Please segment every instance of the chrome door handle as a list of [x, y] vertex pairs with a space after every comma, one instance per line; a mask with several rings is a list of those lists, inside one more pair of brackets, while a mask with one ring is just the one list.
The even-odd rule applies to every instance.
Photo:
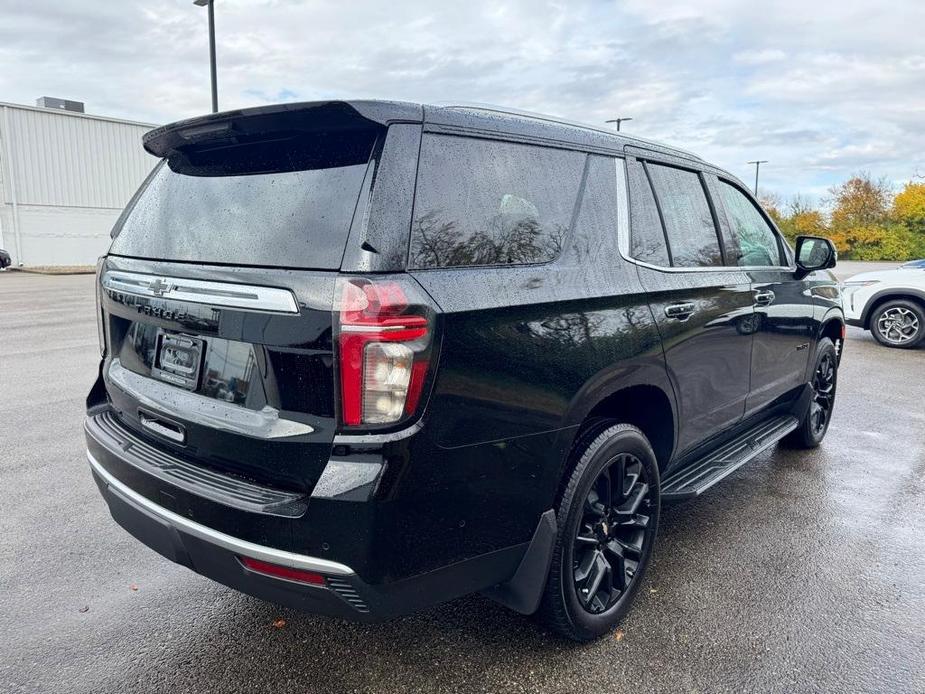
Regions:
[[185, 444], [185, 431], [183, 427], [177, 424], [153, 416], [143, 411], [139, 411], [139, 421], [143, 427], [163, 437], [180, 444]]
[[695, 312], [695, 305], [689, 302], [687, 303], [682, 303], [666, 306], [664, 310], [666, 317], [673, 318], [682, 321], [686, 321]]
[[771, 304], [774, 300], [776, 295], [773, 291], [769, 290], [763, 290], [761, 291], [757, 291], [754, 296], [754, 300], [757, 305], [765, 306]]

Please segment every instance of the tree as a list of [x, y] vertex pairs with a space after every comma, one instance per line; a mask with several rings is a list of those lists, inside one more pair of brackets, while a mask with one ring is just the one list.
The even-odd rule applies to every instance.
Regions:
[[[851, 257], [875, 255], [878, 248], [883, 246], [891, 230], [895, 229], [891, 224], [892, 192], [890, 184], [885, 178], [875, 179], [866, 171], [856, 174], [843, 184], [830, 188], [830, 201], [832, 210], [829, 227], [829, 234], [839, 251]], [[892, 249], [891, 253], [898, 253], [899, 249]]]
[[792, 213], [789, 219], [789, 223], [794, 233], [794, 237], [803, 235], [808, 236], [827, 236], [829, 232], [822, 212], [816, 209], [806, 209]]
[[[791, 245], [795, 244], [796, 237], [801, 235], [822, 236], [828, 235], [828, 230], [825, 218], [822, 212], [814, 207], [812, 203], [805, 197], [797, 195], [788, 204], [786, 213], [778, 212], [778, 217], [774, 220]], [[773, 216], [769, 210], [769, 215]]]
[[907, 237], [910, 250], [908, 257], [925, 258], [925, 183], [920, 183], [909, 181], [894, 199], [892, 215], [906, 232], [900, 235]]
[[775, 223], [780, 226], [784, 218], [781, 209], [781, 200], [779, 196], [773, 193], [763, 193], [758, 200], [762, 207]]
[[925, 183], [918, 183], [909, 181], [895, 197], [893, 203], [893, 215], [896, 220], [907, 226], [914, 231], [925, 233]]

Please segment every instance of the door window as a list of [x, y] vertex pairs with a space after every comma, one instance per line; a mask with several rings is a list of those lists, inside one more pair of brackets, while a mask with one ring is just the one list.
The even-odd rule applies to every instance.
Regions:
[[630, 247], [630, 256], [638, 260], [658, 266], [667, 266], [671, 265], [664, 232], [651, 186], [640, 164], [636, 164], [634, 174], [630, 178], [630, 192], [633, 202]]
[[741, 266], [778, 266], [786, 264], [782, 261], [780, 246], [775, 233], [756, 206], [750, 199], [734, 186], [724, 181], [719, 181], [719, 189], [733, 236], [733, 241], [739, 248], [727, 249], [729, 263]]
[[652, 181], [664, 224], [673, 265], [682, 267], [723, 266], [723, 260], [713, 215], [699, 174], [692, 171], [657, 164], [647, 163], [646, 168]]

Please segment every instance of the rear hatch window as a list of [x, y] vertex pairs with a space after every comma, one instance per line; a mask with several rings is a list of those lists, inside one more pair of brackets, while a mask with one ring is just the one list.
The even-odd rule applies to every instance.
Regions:
[[129, 257], [187, 262], [311, 269], [339, 269], [351, 224], [377, 134], [371, 131], [357, 133], [319, 133], [284, 136], [267, 141], [187, 149], [173, 154], [160, 164], [116, 226], [110, 253]]

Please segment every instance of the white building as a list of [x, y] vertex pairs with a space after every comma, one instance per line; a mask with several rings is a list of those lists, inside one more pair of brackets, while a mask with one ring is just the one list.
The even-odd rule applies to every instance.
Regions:
[[141, 138], [153, 125], [96, 116], [63, 109], [82, 108], [82, 104], [41, 98], [38, 102], [59, 107], [49, 108], [0, 103], [0, 247], [10, 252], [14, 266], [67, 265], [93, 265], [108, 247], [110, 231], [119, 214], [157, 161], [142, 149]]

